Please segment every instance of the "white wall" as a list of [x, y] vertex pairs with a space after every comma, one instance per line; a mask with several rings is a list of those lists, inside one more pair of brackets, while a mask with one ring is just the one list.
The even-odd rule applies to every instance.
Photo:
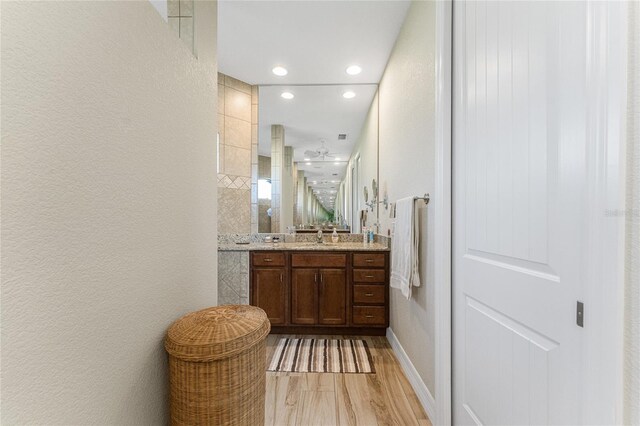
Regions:
[[625, 295], [624, 390], [624, 423], [631, 425], [640, 424], [640, 4], [636, 2], [629, 2], [629, 23], [628, 32], [629, 36], [628, 79], [627, 149], [626, 153], [627, 157], [627, 191], [625, 219], [626, 224]]
[[167, 390], [166, 357], [162, 344], [166, 328], [183, 313], [216, 304], [216, 125], [215, 2], [201, 5], [207, 21], [197, 26], [205, 33], [199, 53], [208, 60], [198, 62], [148, 1], [134, 2], [2, 2], [2, 225], [2, 424], [167, 424]]
[[[410, 8], [380, 83], [379, 91], [380, 125], [379, 170], [381, 193], [386, 186], [390, 202], [406, 197], [430, 193], [432, 199], [439, 196], [435, 190], [435, 2], [414, 1]], [[432, 210], [420, 202], [420, 274], [422, 286], [414, 289], [412, 299], [407, 301], [397, 289], [391, 289], [390, 326], [397, 338], [432, 395], [435, 389], [435, 349], [434, 260], [433, 239], [435, 227]], [[388, 214], [381, 205], [380, 216], [381, 234], [385, 235], [392, 226]]]

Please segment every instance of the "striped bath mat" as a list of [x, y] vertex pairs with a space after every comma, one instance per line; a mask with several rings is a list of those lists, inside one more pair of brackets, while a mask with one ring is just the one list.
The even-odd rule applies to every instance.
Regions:
[[280, 338], [273, 357], [267, 371], [284, 372], [356, 373], [375, 373], [371, 354], [365, 340], [353, 339], [340, 340], [336, 339], [318, 339], [310, 338], [306, 339], [286, 338]]

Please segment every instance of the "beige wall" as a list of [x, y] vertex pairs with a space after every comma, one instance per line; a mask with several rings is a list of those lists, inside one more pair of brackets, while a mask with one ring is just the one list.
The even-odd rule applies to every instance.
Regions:
[[219, 150], [220, 154], [218, 176], [218, 230], [220, 234], [252, 232], [252, 219], [251, 215], [252, 201], [251, 197], [252, 181], [252, 166], [255, 162], [257, 174], [257, 86], [253, 86], [231, 77], [223, 74], [218, 74], [218, 104]]
[[[365, 185], [369, 192], [369, 201], [372, 197], [371, 186], [373, 178], [379, 181], [378, 170], [378, 103], [379, 95], [377, 92], [373, 100], [362, 128], [361, 133], [355, 146], [347, 168], [348, 172], [351, 168], [359, 155], [360, 157], [360, 181], [358, 187], [353, 189], [355, 191], [359, 201], [357, 205], [351, 207], [357, 211], [365, 208], [364, 203], [363, 189]], [[351, 199], [351, 184], [349, 172], [342, 183], [340, 191], [338, 195], [337, 200]], [[352, 223], [352, 211], [348, 208], [336, 205], [336, 209], [339, 210], [341, 218], [346, 219], [346, 223], [350, 224], [351, 228], [353, 232], [359, 232], [358, 224]], [[377, 210], [368, 212], [365, 226], [369, 226], [378, 222]], [[378, 205], [381, 210], [381, 215], [385, 215], [384, 206]], [[379, 199], [382, 199], [383, 193], [382, 188], [380, 188], [379, 195]]]
[[[413, 1], [387, 65], [379, 88], [380, 116], [379, 169], [381, 194], [386, 187], [391, 201], [405, 197], [430, 193], [432, 198], [439, 197], [435, 190], [435, 2]], [[433, 239], [435, 226], [432, 210], [420, 202], [420, 274], [422, 286], [414, 289], [412, 299], [407, 301], [397, 289], [391, 289], [391, 327], [424, 382], [435, 397], [435, 386], [434, 249]], [[380, 233], [384, 235], [392, 228], [388, 213], [381, 208], [380, 220], [381, 226]]]
[[167, 327], [184, 313], [216, 304], [216, 118], [216, 65], [215, 61], [216, 3], [198, 2], [199, 30], [198, 61], [147, 0], [140, 2], [1, 2], [2, 48], [2, 181], [2, 314], [2, 369], [1, 424], [168, 424], [166, 357], [162, 342]]
[[[435, 2], [414, 1], [410, 8], [387, 65], [379, 86], [378, 92], [371, 107], [350, 161], [350, 166], [357, 155], [361, 156], [361, 182], [356, 191], [360, 198], [365, 184], [371, 192], [371, 179], [379, 177], [379, 201], [386, 192], [391, 203], [400, 198], [428, 193], [433, 197], [438, 196], [435, 192]], [[435, 397], [435, 327], [433, 253], [433, 239], [435, 224], [429, 210], [420, 203], [420, 274], [423, 286], [414, 289], [412, 299], [407, 301], [397, 289], [391, 289], [390, 326], [405, 351], [431, 393]], [[379, 203], [379, 234], [388, 235], [393, 226], [387, 210]], [[374, 214], [368, 213], [368, 226], [378, 220]], [[351, 196], [348, 183], [342, 190], [347, 198]]]

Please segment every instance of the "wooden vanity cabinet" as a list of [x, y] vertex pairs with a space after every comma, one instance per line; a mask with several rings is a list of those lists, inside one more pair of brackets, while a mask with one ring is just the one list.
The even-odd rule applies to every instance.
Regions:
[[255, 252], [251, 254], [251, 271], [250, 304], [262, 308], [265, 312], [272, 325], [288, 325], [288, 277], [286, 265], [286, 259], [283, 252]]
[[366, 334], [384, 335], [389, 319], [388, 306], [389, 252], [321, 252], [273, 251], [273, 252], [251, 252], [251, 270], [250, 303], [265, 310], [275, 333]]
[[292, 325], [347, 325], [347, 276], [346, 272], [347, 262], [347, 253], [291, 253], [291, 321]]
[[353, 281], [353, 292], [352, 321], [354, 326], [388, 326], [389, 320], [388, 304], [389, 278], [388, 253], [380, 252], [366, 252], [364, 253], [353, 253], [352, 265]]

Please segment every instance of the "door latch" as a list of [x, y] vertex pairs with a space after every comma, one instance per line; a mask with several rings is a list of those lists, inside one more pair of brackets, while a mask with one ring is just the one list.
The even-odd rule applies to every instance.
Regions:
[[584, 306], [583, 302], [577, 301], [576, 322], [579, 327], [584, 327]]

